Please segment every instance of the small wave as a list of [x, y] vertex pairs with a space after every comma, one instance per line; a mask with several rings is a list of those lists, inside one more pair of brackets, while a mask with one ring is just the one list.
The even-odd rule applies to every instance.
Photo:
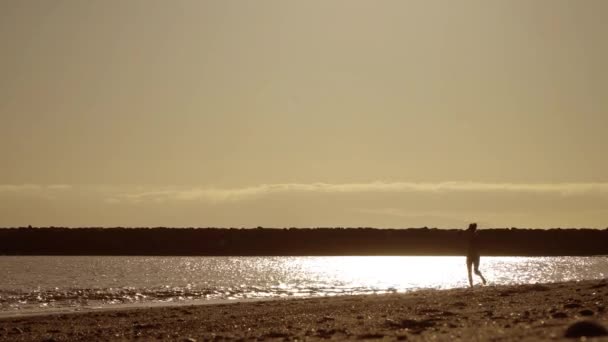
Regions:
[[301, 297], [308, 297], [365, 294], [395, 292], [397, 289], [379, 289], [359, 287], [308, 287], [282, 284], [265, 288], [252, 286], [222, 287], [215, 288], [171, 287], [165, 287], [150, 289], [145, 289], [128, 287], [122, 288], [88, 289], [51, 289], [28, 291], [0, 291], [0, 310], [5, 312], [37, 309], [82, 308], [105, 306], [109, 306], [117, 304], [126, 304], [164, 302], [179, 302], [209, 300], [227, 300]]

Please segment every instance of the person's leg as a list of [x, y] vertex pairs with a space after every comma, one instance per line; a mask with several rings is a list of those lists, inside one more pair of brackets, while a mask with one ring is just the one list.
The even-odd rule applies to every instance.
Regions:
[[486, 280], [483, 276], [481, 272], [479, 270], [480, 259], [479, 257], [475, 259], [474, 264], [474, 270], [475, 274], [479, 276], [481, 279], [483, 284], [486, 285]]
[[473, 262], [468, 256], [466, 261], [467, 265], [468, 279], [470, 287], [473, 287], [472, 272], [472, 266]]

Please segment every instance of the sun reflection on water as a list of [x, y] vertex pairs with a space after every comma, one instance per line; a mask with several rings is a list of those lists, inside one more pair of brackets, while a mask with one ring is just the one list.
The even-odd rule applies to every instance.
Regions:
[[408, 290], [420, 288], [440, 288], [464, 286], [464, 258], [458, 257], [419, 257], [377, 256], [373, 257], [363, 256], [351, 256], [347, 257], [328, 257], [304, 259], [296, 259], [292, 262], [300, 263], [303, 276], [318, 280], [321, 284], [330, 282], [338, 284], [345, 288], [374, 290], [379, 291], [395, 291], [402, 292]]
[[[464, 256], [343, 256], [321, 257], [13, 257], [1, 256], [0, 269], [4, 269], [5, 277], [0, 282], [0, 312], [26, 308], [69, 306], [76, 307], [129, 303], [194, 301], [198, 300], [325, 296], [413, 291], [417, 289], [444, 289], [468, 286]], [[604, 278], [608, 273], [608, 257], [482, 257], [480, 268], [490, 285], [548, 282]], [[476, 285], [481, 282], [475, 278]]]

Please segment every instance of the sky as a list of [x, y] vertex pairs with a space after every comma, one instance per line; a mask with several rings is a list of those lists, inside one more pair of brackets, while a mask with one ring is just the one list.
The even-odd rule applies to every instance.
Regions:
[[482, 227], [608, 227], [608, 160], [605, 156], [608, 121], [608, 2], [601, 0], [415, 0], [397, 1], [325, 0], [192, 1], [136, 0], [2, 0], [0, 10], [0, 226], [33, 226], [319, 227], [420, 227], [461, 228], [474, 221]]

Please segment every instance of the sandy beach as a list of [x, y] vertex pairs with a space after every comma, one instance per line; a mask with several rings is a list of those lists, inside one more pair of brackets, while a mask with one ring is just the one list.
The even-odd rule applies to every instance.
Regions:
[[[0, 341], [91, 341], [160, 340], [183, 341], [234, 340], [318, 340], [329, 339], [340, 340], [477, 341], [527, 341], [567, 339], [565, 335], [593, 334], [593, 329], [582, 327], [578, 333], [576, 329], [567, 331], [576, 322], [592, 320], [605, 329], [608, 325], [608, 313], [606, 309], [608, 294], [608, 281], [604, 280], [511, 286], [492, 286], [447, 290], [426, 290], [403, 294], [393, 294], [231, 303], [227, 304], [133, 309], [6, 318], [0, 319]], [[608, 336], [586, 339], [591, 340], [608, 341]]]

